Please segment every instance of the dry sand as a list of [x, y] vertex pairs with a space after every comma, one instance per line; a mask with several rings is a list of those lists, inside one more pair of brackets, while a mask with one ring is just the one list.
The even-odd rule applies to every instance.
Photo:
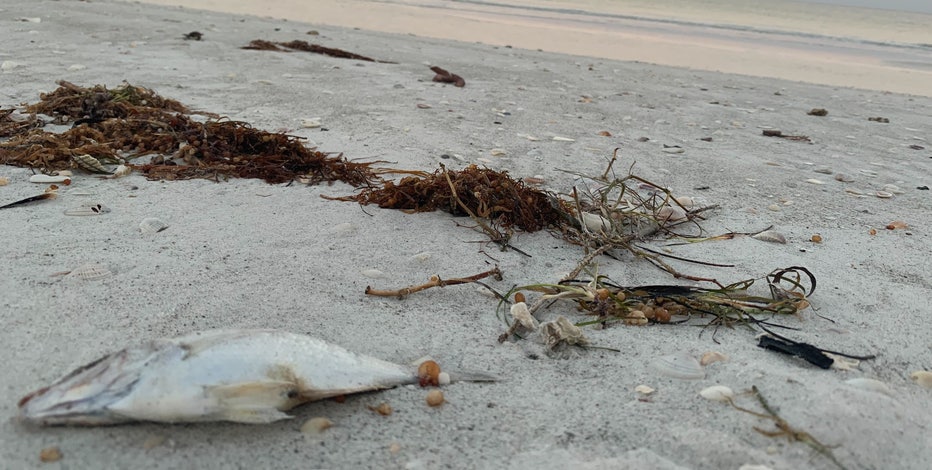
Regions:
[[[931, 192], [930, 147], [932, 99], [555, 54], [127, 3], [36, 1], [2, 5], [0, 106], [34, 102], [61, 79], [84, 85], [132, 82], [188, 104], [271, 130], [283, 129], [351, 159], [384, 160], [394, 167], [432, 171], [441, 163], [456, 168], [477, 162], [521, 176], [539, 175], [550, 189], [563, 192], [581, 182], [563, 170], [598, 175], [615, 147], [622, 147], [622, 165], [673, 190], [721, 206], [704, 224], [709, 234], [757, 230], [772, 224], [790, 240], [781, 246], [747, 238], [670, 248], [678, 256], [737, 265], [729, 270], [677, 263], [683, 272], [730, 281], [763, 276], [777, 267], [806, 266], [819, 278], [814, 311], [783, 320], [795, 338], [833, 350], [879, 356], [851, 371], [825, 370], [755, 347], [755, 332], [745, 328], [706, 330], [683, 325], [586, 329], [593, 344], [622, 351], [580, 350], [567, 359], [550, 358], [531, 341], [500, 344], [496, 302], [470, 286], [428, 290], [403, 300], [366, 298], [364, 286], [397, 287], [423, 281], [431, 274], [449, 277], [478, 273], [497, 263], [506, 275], [494, 288], [557, 281], [581, 259], [581, 249], [547, 233], [521, 234], [512, 242], [533, 257], [476, 242], [485, 238], [444, 213], [408, 214], [319, 198], [353, 193], [349, 185], [269, 185], [256, 180], [159, 182], [134, 176], [108, 181], [78, 174], [72, 187], [93, 192], [92, 198], [66, 195], [47, 203], [0, 211], [3, 240], [0, 313], [6, 364], [0, 401], [0, 462], [4, 468], [38, 467], [41, 448], [59, 446], [64, 468], [440, 468], [738, 468], [749, 463], [775, 469], [836, 467], [804, 444], [754, 432], [773, 424], [697, 395], [705, 387], [721, 383], [741, 392], [756, 385], [791, 425], [830, 445], [846, 468], [923, 469], [932, 458], [930, 393], [908, 379], [913, 370], [932, 369], [932, 328], [929, 324]], [[504, 379], [497, 384], [454, 384], [445, 388], [449, 403], [438, 410], [424, 406], [424, 390], [407, 387], [297, 408], [294, 420], [265, 425], [135, 425], [105, 428], [32, 428], [15, 421], [19, 397], [112, 350], [151, 338], [221, 327], [271, 327], [312, 334], [377, 357], [404, 362], [429, 354], [448, 368], [489, 370]], [[254, 38], [313, 41], [398, 63], [364, 63], [309, 54], [245, 51], [238, 48]], [[708, 366], [704, 380], [686, 381], [662, 377], [649, 364], [660, 355], [683, 352], [697, 356], [714, 349], [731, 359]], [[624, 285], [673, 283], [671, 277], [641, 260], [600, 258], [599, 272]], [[27, 169], [1, 166], [0, 201], [8, 202], [38, 193]], [[108, 279], [82, 283], [53, 275], [89, 262], [104, 263], [116, 273]], [[298, 431], [303, 420], [323, 415], [337, 423], [320, 439], [308, 440]], [[97, 217], [66, 217], [61, 211], [89, 200], [109, 206], [113, 212]], [[466, 88], [433, 83], [426, 62], [465, 76]], [[161, 217], [171, 228], [155, 235], [140, 235], [137, 224], [146, 217]], [[812, 145], [761, 136], [767, 127], [813, 137]], [[852, 378], [875, 378], [890, 387], [889, 395], [846, 383]], [[572, 307], [558, 304], [542, 314], [584, 320]], [[396, 410], [386, 418], [366, 409], [384, 400]], [[300, 128], [301, 118], [320, 117], [325, 130]], [[903, 190], [888, 200], [872, 196], [889, 185]], [[658, 390], [644, 400], [633, 389], [643, 383]], [[202, 42], [180, 39], [192, 29], [205, 33]], [[685, 147], [683, 154], [665, 154], [662, 144]], [[883, 227], [898, 219], [910, 228], [890, 231]], [[814, 106], [830, 111], [824, 118], [806, 115]], [[387, 274], [378, 280], [362, 275], [373, 268]], [[833, 173], [852, 175], [851, 183], [836, 181]], [[874, 116], [890, 118], [888, 125], [867, 120]]]

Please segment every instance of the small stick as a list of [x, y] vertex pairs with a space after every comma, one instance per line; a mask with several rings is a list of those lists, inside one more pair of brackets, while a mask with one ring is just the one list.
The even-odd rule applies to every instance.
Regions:
[[437, 275], [431, 276], [430, 280], [426, 283], [393, 290], [385, 290], [375, 289], [368, 285], [365, 291], [366, 295], [403, 298], [410, 294], [434, 287], [443, 287], [462, 284], [473, 283], [484, 278], [492, 276], [497, 280], [502, 280], [502, 273], [497, 266], [494, 269], [471, 276], [466, 277], [443, 280]]
[[48, 192], [40, 195], [30, 197], [23, 199], [1, 206], [0, 205], [0, 209], [5, 209], [27, 204], [43, 200], [50, 199], [54, 199], [58, 195], [53, 192]]

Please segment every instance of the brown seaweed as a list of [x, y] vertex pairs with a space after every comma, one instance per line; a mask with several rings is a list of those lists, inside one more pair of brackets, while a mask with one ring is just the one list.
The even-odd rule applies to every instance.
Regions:
[[460, 76], [452, 73], [440, 67], [433, 66], [429, 68], [436, 74], [432, 79], [434, 82], [447, 83], [451, 83], [458, 87], [465, 87], [465, 80]]
[[340, 49], [327, 47], [309, 43], [302, 40], [295, 40], [287, 42], [274, 42], [256, 39], [250, 42], [248, 46], [244, 46], [240, 49], [255, 50], [260, 50], [281, 52], [300, 51], [326, 55], [331, 57], [383, 63], [395, 63], [393, 62], [377, 60], [372, 58]]
[[489, 220], [506, 228], [515, 227], [528, 232], [536, 231], [549, 227], [558, 227], [564, 219], [565, 209], [560, 201], [552, 194], [529, 187], [521, 181], [513, 179], [506, 173], [471, 165], [460, 171], [440, 169], [433, 173], [415, 172], [397, 182], [387, 181], [380, 187], [367, 188], [352, 196], [327, 198], [336, 200], [355, 201], [363, 205], [376, 204], [380, 207], [415, 212], [442, 210], [456, 216], [472, 215]]
[[367, 163], [349, 162], [340, 155], [329, 155], [304, 146], [299, 137], [259, 130], [243, 122], [223, 120], [195, 121], [185, 106], [174, 100], [163, 98], [151, 90], [126, 84], [113, 90], [100, 85], [88, 89], [65, 82], [55, 92], [41, 95], [41, 101], [28, 107], [27, 111], [54, 116], [58, 122], [75, 124], [70, 130], [57, 134], [35, 129], [15, 135], [8, 141], [0, 143], [0, 163], [41, 169], [47, 171], [71, 168], [74, 155], [89, 154], [99, 160], [121, 161], [132, 160], [145, 155], [157, 155], [150, 162], [129, 164], [151, 179], [223, 178], [228, 177], [259, 178], [271, 183], [281, 183], [301, 179], [314, 183], [340, 180], [355, 186], [366, 185], [377, 179]]

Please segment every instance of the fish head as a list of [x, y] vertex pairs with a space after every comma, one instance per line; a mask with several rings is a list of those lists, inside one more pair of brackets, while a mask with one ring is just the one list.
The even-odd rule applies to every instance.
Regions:
[[41, 425], [97, 425], [116, 424], [131, 420], [111, 411], [108, 407], [133, 391], [140, 377], [141, 365], [146, 363], [152, 352], [150, 348], [125, 349], [101, 358], [77, 369], [49, 386], [43, 387], [25, 396], [18, 403], [21, 421]]

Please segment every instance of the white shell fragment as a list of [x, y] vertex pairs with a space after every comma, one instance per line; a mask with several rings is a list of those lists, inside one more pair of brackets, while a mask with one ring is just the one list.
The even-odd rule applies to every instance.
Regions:
[[726, 386], [719, 385], [715, 385], [703, 389], [699, 393], [703, 398], [714, 401], [727, 402], [734, 398], [734, 393], [732, 389]]
[[607, 233], [611, 231], [611, 222], [607, 219], [597, 214], [586, 212], [581, 212], [580, 217], [584, 225], [589, 231], [597, 233]]
[[111, 212], [111, 209], [101, 204], [87, 204], [65, 210], [63, 214], [70, 216], [89, 216], [105, 214]]
[[140, 222], [139, 226], [141, 233], [151, 234], [160, 232], [165, 230], [169, 227], [167, 223], [157, 218], [145, 218]]
[[910, 378], [923, 388], [932, 389], [932, 371], [920, 370], [914, 372], [910, 374]]
[[379, 279], [387, 277], [385, 273], [377, 269], [366, 269], [361, 271], [361, 274], [366, 277], [374, 279]]
[[705, 373], [700, 363], [692, 356], [686, 353], [676, 353], [657, 357], [652, 363], [653, 368], [663, 376], [687, 380], [696, 380], [704, 378]]
[[671, 154], [680, 154], [685, 152], [685, 149], [681, 147], [677, 146], [665, 146], [662, 150], [663, 152]]
[[101, 264], [95, 263], [89, 263], [74, 269], [66, 277], [83, 281], [91, 281], [103, 279], [111, 276], [112, 272], [109, 268]]
[[854, 387], [871, 392], [879, 393], [893, 397], [893, 392], [887, 384], [878, 380], [867, 378], [854, 378], [845, 381], [845, 383]]
[[35, 174], [37, 175], [32, 175], [29, 179], [30, 182], [35, 183], [45, 184], [54, 183], [63, 183], [67, 184], [70, 183], [70, 177], [61, 175], [55, 175], [57, 176], [41, 174]]
[[879, 198], [887, 199], [895, 197], [894, 196], [894, 194], [890, 192], [884, 191], [880, 190], [882, 191], [876, 191], [875, 195]]
[[554, 349], [562, 342], [569, 345], [579, 345], [584, 346], [589, 344], [589, 341], [582, 332], [582, 330], [571, 322], [565, 316], [558, 316], [556, 320], [544, 323], [540, 325], [540, 333], [549, 348]]
[[114, 179], [122, 177], [128, 175], [132, 173], [132, 168], [126, 165], [120, 165], [117, 166], [114, 170], [111, 175], [105, 176], [105, 178], [110, 179]]
[[537, 329], [539, 325], [537, 320], [532, 316], [530, 311], [525, 302], [516, 302], [510, 309], [511, 314], [515, 321], [521, 324], [525, 328], [531, 330]]
[[655, 392], [655, 389], [649, 386], [643, 384], [641, 385], [636, 386], [634, 390], [638, 393], [644, 395], [649, 395]]
[[551, 139], [554, 141], [565, 142], [575, 142], [575, 139], [567, 138], [565, 137], [555, 136]]
[[443, 371], [438, 374], [438, 378], [437, 379], [438, 385], [442, 386], [449, 385], [451, 382], [451, 377], [449, 373], [447, 372], [443, 372]]
[[307, 420], [301, 427], [300, 430], [303, 434], [310, 436], [316, 436], [333, 426], [334, 422], [325, 417], [316, 417]]
[[687, 214], [684, 209], [678, 206], [664, 206], [657, 211], [656, 216], [659, 222], [666, 224], [679, 222], [687, 219]]
[[302, 124], [301, 122], [302, 127], [307, 128], [317, 128], [321, 127], [321, 118], [317, 117], [313, 118], [306, 118], [302, 119]]
[[772, 230], [767, 230], [750, 236], [755, 239], [771, 243], [783, 244], [787, 243], [786, 239], [784, 235], [776, 231]]

